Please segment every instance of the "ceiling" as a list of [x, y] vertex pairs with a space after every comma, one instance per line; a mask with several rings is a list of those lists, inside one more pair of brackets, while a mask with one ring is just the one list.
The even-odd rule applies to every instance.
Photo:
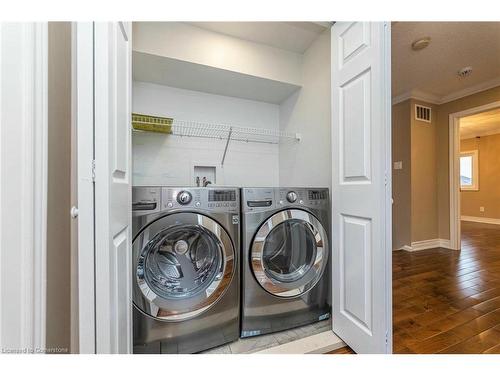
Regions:
[[317, 37], [331, 25], [327, 22], [190, 22], [190, 24], [204, 29], [250, 41], [263, 44], [301, 54], [305, 52]]
[[[500, 22], [395, 22], [392, 26], [392, 88], [393, 98], [403, 95], [413, 90], [425, 93], [438, 99], [451, 95], [459, 91], [466, 90], [500, 77]], [[431, 37], [431, 44], [426, 48], [419, 51], [413, 51], [410, 46], [415, 40], [427, 36]], [[474, 69], [470, 77], [460, 78], [457, 73], [460, 69], [469, 65]]]
[[473, 138], [479, 136], [483, 136], [495, 134], [500, 133], [500, 108], [492, 110], [469, 116], [460, 119], [460, 138], [462, 139]]

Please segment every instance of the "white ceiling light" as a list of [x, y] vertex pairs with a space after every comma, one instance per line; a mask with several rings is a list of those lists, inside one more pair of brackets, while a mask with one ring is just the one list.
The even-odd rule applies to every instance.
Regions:
[[425, 37], [414, 41], [412, 44], [412, 49], [415, 51], [421, 50], [425, 48], [430, 44], [431, 38], [429, 37]]

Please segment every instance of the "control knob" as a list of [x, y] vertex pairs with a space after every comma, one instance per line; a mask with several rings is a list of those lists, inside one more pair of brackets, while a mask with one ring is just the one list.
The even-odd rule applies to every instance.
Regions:
[[186, 205], [190, 203], [192, 199], [192, 194], [187, 191], [182, 191], [178, 193], [177, 198], [178, 203], [182, 205]]
[[297, 196], [296, 192], [292, 191], [291, 191], [287, 193], [286, 197], [288, 202], [293, 203], [297, 200]]

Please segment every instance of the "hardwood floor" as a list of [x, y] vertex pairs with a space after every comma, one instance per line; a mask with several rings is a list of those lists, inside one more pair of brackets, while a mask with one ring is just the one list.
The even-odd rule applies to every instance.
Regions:
[[462, 222], [462, 250], [458, 251], [439, 248], [415, 252], [395, 251], [393, 257], [393, 321], [394, 353], [500, 353], [500, 226], [468, 222]]
[[356, 354], [350, 347], [346, 346], [328, 353], [326, 354]]

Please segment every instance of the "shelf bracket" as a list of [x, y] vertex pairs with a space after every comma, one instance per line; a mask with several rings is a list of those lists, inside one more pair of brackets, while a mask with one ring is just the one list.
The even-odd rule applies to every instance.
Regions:
[[231, 138], [232, 132], [232, 127], [230, 127], [226, 143], [222, 159], [221, 163], [221, 167], [222, 165], [223, 167], [226, 156], [229, 143]]

